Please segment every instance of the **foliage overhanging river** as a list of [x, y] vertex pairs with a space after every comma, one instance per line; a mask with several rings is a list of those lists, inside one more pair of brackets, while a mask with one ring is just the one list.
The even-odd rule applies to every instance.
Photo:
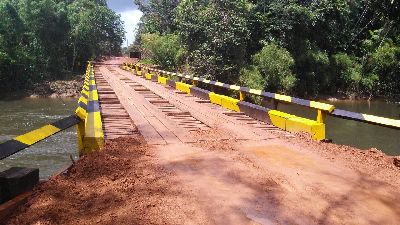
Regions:
[[[28, 98], [16, 100], [0, 101], [0, 142], [3, 142], [18, 135], [59, 119], [63, 118], [73, 113], [76, 107], [76, 99], [63, 99], [41, 98], [36, 99]], [[71, 164], [70, 154], [77, 159], [77, 148], [76, 131], [73, 127], [8, 158], [0, 161], [0, 172], [10, 167], [15, 166], [37, 167], [40, 168], [40, 177], [44, 180], [56, 172]], [[390, 129], [337, 118], [328, 117], [326, 129], [328, 138], [332, 139], [334, 143], [344, 144], [364, 149], [375, 147], [390, 155], [400, 155], [400, 142], [398, 142], [400, 131]], [[400, 105], [392, 104], [381, 101], [373, 101], [369, 103], [364, 101], [338, 101], [333, 103], [338, 108], [353, 111], [399, 119], [400, 109]], [[279, 109], [297, 115], [315, 119], [315, 111], [291, 105], [284, 105], [280, 104]]]

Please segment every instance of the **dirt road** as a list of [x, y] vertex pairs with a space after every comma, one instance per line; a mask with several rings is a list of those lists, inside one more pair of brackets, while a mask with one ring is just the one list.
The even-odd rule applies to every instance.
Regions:
[[[66, 173], [58, 176], [39, 186], [29, 203], [18, 212], [6, 223], [11, 224], [400, 224], [400, 169], [392, 165], [392, 159], [376, 150], [363, 151], [345, 146], [315, 142], [300, 134], [294, 135], [274, 129], [267, 125], [250, 120], [238, 115], [233, 116], [225, 110], [207, 103], [199, 102], [193, 97], [188, 97], [152, 82], [136, 77], [111, 65], [119, 61], [111, 61], [106, 65], [100, 66], [99, 71], [113, 88], [139, 131], [134, 137], [109, 141], [103, 151], [84, 157]], [[176, 119], [177, 112], [190, 116], [191, 123], [202, 124], [198, 130]], [[175, 117], [162, 111], [166, 106], [153, 105], [162, 102], [159, 97], [174, 106]], [[138, 91], [139, 84], [141, 89], [148, 89], [158, 97]]]

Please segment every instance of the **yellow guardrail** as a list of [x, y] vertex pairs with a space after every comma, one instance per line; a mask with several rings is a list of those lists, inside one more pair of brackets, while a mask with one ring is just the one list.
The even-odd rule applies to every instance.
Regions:
[[74, 115], [65, 118], [18, 136], [13, 139], [0, 144], [0, 160], [8, 157], [43, 140], [59, 132], [75, 125], [77, 125], [78, 140], [80, 155], [88, 153], [102, 148], [104, 144], [104, 136], [100, 111], [98, 95], [94, 75], [93, 67], [91, 63], [89, 63], [86, 71], [84, 85], [78, 103], [78, 107]]
[[103, 147], [104, 143], [104, 136], [100, 111], [99, 97], [98, 96], [97, 88], [94, 76], [94, 72], [92, 63], [89, 63], [87, 69], [83, 88], [81, 92], [81, 96], [78, 101], [78, 107], [76, 111], [76, 115], [83, 121], [78, 124], [77, 128], [79, 149], [81, 155], [89, 153], [93, 151], [99, 150]]
[[[313, 138], [317, 140], [321, 140], [325, 139], [325, 121], [326, 115], [378, 125], [400, 130], [400, 120], [397, 120], [365, 114], [336, 109], [334, 105], [315, 101], [307, 100], [290, 96], [258, 90], [240, 86], [227, 84], [221, 82], [208, 80], [203, 78], [165, 71], [137, 64], [128, 64], [124, 63], [123, 69], [130, 71], [139, 76], [143, 74], [149, 74], [153, 73], [157, 74], [159, 83], [172, 85], [177, 89], [188, 93], [189, 94], [195, 90], [198, 92], [203, 90], [195, 87], [198, 82], [225, 88], [231, 90], [239, 91], [239, 99], [232, 98], [227, 96], [217, 94], [213, 92], [202, 93], [201, 96], [207, 96], [212, 103], [220, 105], [225, 108], [238, 112], [256, 110], [264, 110], [268, 117], [269, 122], [282, 129], [292, 132], [305, 132], [310, 133]], [[316, 121], [277, 111], [277, 106], [278, 102], [295, 104], [317, 110], [317, 116]], [[260, 107], [253, 104], [244, 102], [245, 96], [248, 94], [260, 96], [273, 100], [274, 106], [272, 110], [260, 109]], [[176, 82], [168, 80], [168, 76], [174, 76], [192, 81], [193, 86], [182, 82]], [[185, 90], [183, 84], [187, 85]]]

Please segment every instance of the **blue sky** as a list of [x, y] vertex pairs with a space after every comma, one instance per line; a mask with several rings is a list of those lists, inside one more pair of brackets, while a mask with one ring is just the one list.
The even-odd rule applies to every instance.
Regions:
[[126, 32], [126, 36], [127, 40], [123, 43], [123, 46], [127, 46], [127, 41], [128, 41], [129, 45], [133, 43], [135, 34], [134, 31], [142, 15], [142, 12], [138, 10], [137, 6], [133, 3], [133, 0], [107, 0], [108, 4], [108, 5], [112, 10], [121, 15], [121, 20], [124, 21], [125, 30]]

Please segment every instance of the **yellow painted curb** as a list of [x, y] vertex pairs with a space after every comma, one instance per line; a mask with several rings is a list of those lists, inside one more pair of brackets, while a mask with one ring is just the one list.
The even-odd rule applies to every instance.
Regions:
[[325, 138], [325, 124], [316, 122], [317, 121], [306, 119], [307, 118], [296, 117], [292, 117], [286, 120], [286, 130], [290, 132], [306, 132], [310, 134], [314, 140], [324, 140]]
[[221, 105], [222, 105], [222, 100], [221, 95], [219, 95], [213, 92], [210, 92], [209, 94], [210, 102], [214, 104]]
[[190, 94], [190, 88], [194, 85], [190, 85], [185, 83], [179, 82], [174, 83], [176, 84], [176, 89], [186, 93], [189, 94]]
[[238, 103], [240, 100], [226, 96], [222, 96], [221, 99], [222, 107], [229, 109], [233, 111], [240, 112], [240, 110], [238, 104]]
[[312, 120], [300, 117], [286, 113], [275, 110], [270, 110], [268, 113], [272, 124], [280, 129], [285, 130], [291, 132], [306, 132], [311, 134], [312, 138], [316, 140], [325, 140], [325, 124]]
[[166, 85], [168, 79], [164, 77], [158, 76], [158, 82], [162, 84]]
[[271, 123], [275, 126], [283, 130], [286, 130], [286, 120], [292, 117], [294, 117], [293, 115], [285, 113], [280, 111], [274, 110], [270, 110], [268, 113], [271, 120]]
[[150, 73], [146, 73], [145, 75], [145, 79], [150, 80], [152, 79], [152, 75]]

